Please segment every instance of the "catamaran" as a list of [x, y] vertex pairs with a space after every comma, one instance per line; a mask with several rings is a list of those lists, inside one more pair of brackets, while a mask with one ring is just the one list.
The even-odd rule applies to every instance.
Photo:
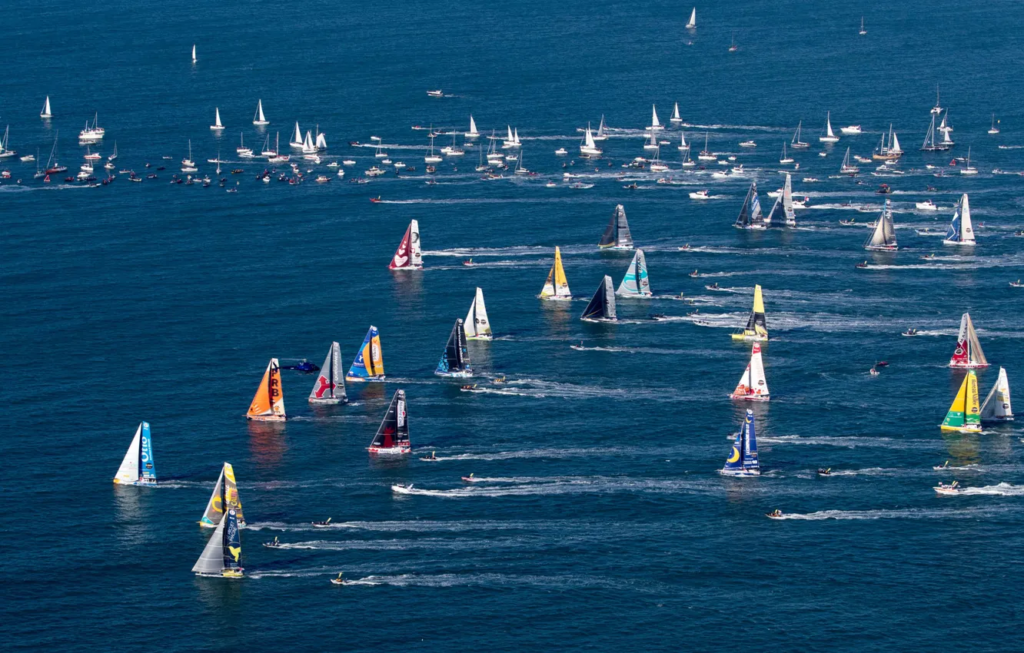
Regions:
[[1012, 411], [1009, 385], [1005, 369], [1000, 367], [997, 381], [988, 394], [980, 409], [980, 419], [982, 423], [989, 422], [1000, 422], [1013, 421], [1014, 417]]
[[579, 147], [581, 155], [586, 158], [593, 158], [600, 157], [602, 153], [602, 150], [596, 146], [595, 140], [589, 124], [588, 125], [585, 132], [583, 143]]
[[559, 247], [555, 247], [555, 259], [546, 281], [539, 296], [542, 299], [554, 301], [568, 301], [572, 298], [566, 276], [564, 271]]
[[683, 122], [679, 111], [678, 103], [676, 102], [674, 105], [672, 116], [670, 118], [670, 123], [677, 125]]
[[735, 437], [731, 453], [724, 466], [718, 473], [726, 476], [745, 477], [760, 476], [757, 448], [754, 416], [752, 411], [748, 408], [743, 424]]
[[971, 319], [969, 313], [964, 313], [962, 317], [955, 351], [949, 362], [949, 367], [953, 368], [968, 369], [984, 368], [989, 366]]
[[248, 420], [274, 422], [282, 422], [286, 420], [286, 415], [279, 363], [277, 358], [271, 358], [260, 384], [246, 415]]
[[688, 29], [696, 29], [696, 11], [695, 7], [691, 10], [691, 15], [688, 22], [685, 27]]
[[798, 126], [792, 138], [790, 145], [791, 149], [805, 149], [809, 148], [809, 143], [804, 142], [801, 140], [802, 124], [802, 120], [798, 122]]
[[627, 250], [632, 250], [634, 246], [623, 205], [619, 204], [615, 208], [608, 225], [605, 230], [598, 245], [602, 249]]
[[241, 542], [238, 518], [234, 509], [229, 511], [226, 519], [221, 520], [192, 570], [197, 576], [227, 578], [241, 578], [245, 575], [241, 562]]
[[859, 171], [859, 167], [851, 164], [850, 159], [850, 154], [851, 148], [848, 147], [839, 171], [841, 174], [856, 175]]
[[263, 110], [261, 98], [258, 101], [258, 105], [253, 121], [253, 125], [264, 126], [270, 124], [268, 120], [267, 121]]
[[734, 224], [735, 228], [747, 230], [764, 230], [766, 227], [759, 203], [756, 186], [756, 181], [754, 181], [749, 188], [738, 216]]
[[113, 480], [115, 484], [146, 486], [156, 485], [157, 479], [151, 437], [150, 426], [148, 422], [141, 422], [135, 434], [123, 460]]
[[834, 143], [839, 141], [839, 137], [834, 134], [830, 121], [830, 112], [827, 112], [825, 135], [819, 137], [819, 141], [825, 143]]
[[635, 253], [627, 271], [615, 294], [621, 297], [648, 298], [653, 296], [650, 286], [644, 252], [638, 248]]
[[350, 382], [368, 382], [383, 381], [385, 377], [381, 343], [377, 327], [371, 325], [346, 376], [346, 380]]
[[764, 221], [765, 226], [777, 225], [791, 227], [796, 226], [794, 206], [792, 194], [792, 186], [791, 175], [787, 172], [783, 189], [769, 213]]
[[368, 449], [371, 454], [384, 455], [395, 455], [410, 454], [411, 450], [406, 399], [404, 390], [400, 389], [395, 392], [384, 417]]
[[39, 116], [43, 119], [51, 119], [53, 116], [49, 96], [46, 96], [44, 104]]
[[951, 223], [942, 244], [951, 245], [975, 245], [976, 243], [972, 225], [969, 202], [967, 193], [964, 193], [955, 210]]
[[976, 433], [981, 431], [978, 383], [976, 374], [973, 370], [969, 370], [962, 383], [957, 394], [942, 423], [939, 428], [945, 432]]
[[656, 112], [656, 106], [652, 104], [652, 119], [651, 123], [647, 128], [648, 130], [653, 131], [663, 130], [664, 126], [660, 122]]
[[729, 398], [736, 400], [757, 401], [769, 401], [770, 397], [764, 370], [760, 342], [754, 341], [749, 363], [738, 384]]
[[462, 319], [457, 319], [453, 327], [434, 374], [440, 376], [458, 378], [467, 378], [473, 376], [468, 349], [466, 345], [466, 334]]
[[741, 332], [732, 334], [731, 336], [733, 340], [742, 341], [760, 341], [767, 342], [769, 338], [766, 326], [765, 310], [764, 306], [761, 285], [755, 285], [753, 307], [746, 326]]
[[199, 524], [205, 528], [213, 528], [219, 525], [223, 520], [225, 508], [232, 510], [236, 513], [238, 524], [243, 527], [245, 523], [242, 506], [232, 465], [228, 462], [224, 462], [217, 482]]
[[474, 119], [472, 115], [470, 115], [469, 120], [470, 125], [469, 127], [469, 131], [464, 133], [464, 137], [468, 139], [474, 139], [479, 137], [479, 133]]
[[308, 398], [310, 404], [333, 404], [348, 403], [342, 371], [342, 362], [339, 342], [332, 342], [327, 355]]
[[418, 221], [413, 218], [389, 265], [390, 270], [421, 270], [423, 266]]
[[887, 197], [884, 202], [883, 210], [878, 220], [872, 233], [864, 245], [864, 249], [870, 251], [896, 251], [898, 248], [892, 215], [890, 200]]
[[610, 276], [605, 275], [600, 286], [598, 288], [582, 314], [580, 320], [590, 322], [608, 322], [617, 320], [615, 297], [612, 287], [612, 280]]
[[468, 340], [485, 340], [489, 341], [493, 339], [491, 328], [488, 318], [483, 293], [481, 288], [477, 287], [475, 295], [464, 323], [465, 327], [466, 336]]

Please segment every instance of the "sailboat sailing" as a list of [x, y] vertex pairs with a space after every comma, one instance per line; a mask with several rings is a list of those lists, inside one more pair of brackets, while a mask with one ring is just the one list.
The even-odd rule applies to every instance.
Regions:
[[113, 480], [115, 484], [146, 486], [156, 485], [156, 475], [150, 428], [149, 422], [141, 422], [135, 434], [123, 460]]
[[223, 520], [225, 509], [231, 510], [236, 514], [239, 525], [245, 526], [245, 520], [243, 515], [242, 506], [232, 465], [224, 461], [219, 477], [200, 522], [200, 526], [207, 528], [213, 528], [219, 525]]
[[653, 296], [650, 286], [644, 252], [641, 248], [637, 249], [627, 271], [615, 294], [622, 297], [649, 298]]
[[371, 325], [346, 376], [346, 380], [350, 382], [360, 382], [383, 381], [385, 377], [381, 343], [378, 328]]
[[755, 341], [753, 345], [750, 360], [738, 384], [729, 398], [736, 400], [757, 401], [769, 401], [770, 396], [763, 365], [761, 347], [759, 342]]
[[197, 576], [229, 578], [241, 578], [245, 575], [241, 562], [241, 543], [239, 523], [235, 511], [230, 509], [226, 519], [221, 520], [192, 570]]
[[277, 358], [271, 358], [260, 384], [246, 415], [247, 419], [255, 421], [282, 422], [286, 420], [286, 415], [279, 362]]
[[46, 96], [45, 100], [44, 105], [40, 113], [40, 117], [45, 120], [53, 117], [49, 96]]
[[464, 133], [464, 137], [468, 139], [473, 139], [478, 138], [480, 134], [478, 130], [474, 119], [472, 115], [470, 115], [469, 120], [470, 126], [469, 131]]
[[895, 251], [898, 249], [891, 209], [890, 200], [886, 198], [884, 204], [883, 210], [872, 233], [864, 245], [864, 249], [870, 251]]
[[615, 208], [605, 231], [602, 236], [598, 246], [602, 249], [627, 250], [632, 250], [634, 246], [623, 205], [619, 204]]
[[555, 252], [555, 259], [546, 281], [539, 296], [539, 298], [551, 301], [569, 301], [572, 297], [562, 263], [560, 249], [556, 245]]
[[421, 270], [423, 266], [418, 220], [412, 219], [389, 265], [390, 270]]
[[265, 117], [262, 105], [262, 101], [263, 100], [259, 99], [257, 109], [253, 120], [253, 124], [258, 126], [262, 126], [269, 125], [269, 121]]
[[819, 141], [825, 143], [834, 143], [839, 141], [839, 137], [834, 134], [830, 121], [830, 112], [827, 112], [827, 116], [825, 130], [825, 135], [819, 137]]
[[310, 404], [333, 404], [348, 403], [342, 372], [342, 362], [339, 342], [332, 342], [327, 355], [308, 398]]
[[696, 28], [696, 11], [695, 6], [691, 12], [689, 20], [685, 27], [692, 30]]
[[746, 230], [762, 230], [766, 228], [765, 222], [760, 208], [755, 181], [751, 185], [746, 195], [739, 214], [733, 226], [736, 228]]
[[971, 218], [968, 194], [964, 192], [955, 210], [950, 226], [944, 239], [942, 244], [949, 245], [976, 245]]
[[719, 473], [726, 476], [743, 477], [760, 476], [760, 470], [758, 458], [754, 414], [749, 408], [746, 412], [744, 423], [736, 435], [730, 456]]
[[677, 101], [674, 105], [672, 116], [670, 118], [670, 123], [677, 125], [682, 123], [682, 119], [680, 115]]
[[210, 126], [210, 130], [219, 131], [224, 129], [219, 112], [219, 107], [215, 107], [215, 120], [214, 124]]
[[971, 319], [969, 313], [964, 313], [962, 317], [955, 350], [948, 366], [952, 368], [969, 369], [984, 368], [989, 366]]
[[610, 276], [605, 275], [600, 285], [585, 309], [580, 319], [589, 322], [608, 322], [617, 320], [615, 297], [612, 288], [612, 281]]
[[466, 378], [474, 376], [466, 343], [466, 335], [462, 319], [457, 319], [453, 327], [434, 374], [440, 376], [458, 378]]
[[483, 293], [481, 288], [477, 287], [475, 295], [464, 323], [467, 337], [468, 340], [484, 340], [489, 341], [493, 339], [491, 328], [488, 318]]
[[395, 392], [383, 419], [368, 449], [371, 454], [384, 455], [399, 455], [411, 453], [411, 445], [409, 437], [409, 430], [406, 398], [404, 390], [400, 389]]
[[971, 369], [965, 377], [939, 429], [945, 432], [976, 433], [981, 431], [978, 383], [976, 373]]
[[792, 184], [791, 175], [787, 172], [783, 189], [769, 213], [764, 222], [766, 226], [771, 226], [775, 225], [791, 227], [796, 226], [795, 215], [792, 194]]
[[647, 128], [648, 130], [653, 131], [663, 130], [664, 126], [660, 122], [656, 110], [656, 106], [652, 104], [652, 120], [651, 124]]
[[1000, 367], [997, 381], [988, 394], [980, 409], [980, 419], [982, 423], [991, 422], [1000, 422], [1013, 421], [1014, 417], [1012, 411], [1009, 385], [1005, 369]]
[[799, 122], [791, 141], [790, 146], [793, 149], [805, 149], [809, 148], [809, 143], [801, 141], [802, 125], [802, 120]]
[[761, 285], [755, 285], [753, 307], [746, 326], [741, 332], [732, 334], [731, 339], [741, 341], [768, 341], [768, 334], [766, 326], [765, 310], [764, 306]]

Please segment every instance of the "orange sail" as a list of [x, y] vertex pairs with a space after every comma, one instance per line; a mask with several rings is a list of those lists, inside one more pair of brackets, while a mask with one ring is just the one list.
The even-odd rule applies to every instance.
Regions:
[[261, 421], [284, 421], [286, 416], [279, 364], [277, 358], [271, 358], [259, 387], [247, 413], [247, 419]]

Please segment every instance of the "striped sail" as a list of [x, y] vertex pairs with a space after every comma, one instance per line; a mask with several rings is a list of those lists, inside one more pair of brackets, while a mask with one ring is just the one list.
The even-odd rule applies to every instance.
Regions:
[[385, 378], [380, 337], [377, 327], [371, 325], [357, 354], [346, 376], [347, 381], [380, 381]]
[[420, 243], [420, 237], [418, 221], [414, 219], [410, 223], [397, 250], [396, 251], [390, 264], [388, 269], [397, 270], [415, 270], [422, 269], [422, 255]]
[[204, 527], [213, 527], [219, 524], [223, 519], [225, 506], [235, 511], [239, 522], [244, 525], [245, 522], [232, 464], [224, 462], [221, 472], [203, 516], [200, 521], [200, 525]]
[[945, 418], [940, 426], [942, 431], [965, 432], [980, 432], [980, 410], [978, 386], [976, 372], [970, 370], [965, 377], [953, 402]]
[[332, 342], [331, 346], [308, 398], [310, 404], [334, 404], [348, 402], [342, 372], [342, 363], [339, 342]]
[[626, 273], [615, 294], [624, 297], [652, 297], [652, 293], [650, 286], [644, 252], [642, 249], [637, 249], [635, 254]]
[[246, 415], [248, 419], [258, 421], [284, 421], [286, 416], [280, 370], [278, 359], [272, 358], [268, 364], [264, 375]]

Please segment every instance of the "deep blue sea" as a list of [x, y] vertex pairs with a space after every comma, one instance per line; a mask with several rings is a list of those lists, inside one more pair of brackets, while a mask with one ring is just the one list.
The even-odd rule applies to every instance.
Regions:
[[[1024, 291], [1008, 284], [1024, 274], [1021, 176], [1024, 167], [1022, 3], [723, 1], [697, 6], [697, 31], [683, 29], [692, 5], [669, 2], [419, 2], [42, 2], [5, 4], [0, 127], [10, 125], [9, 147], [46, 160], [58, 130], [60, 159], [74, 175], [83, 158], [76, 134], [98, 111], [104, 157], [118, 144], [118, 167], [158, 178], [99, 186], [32, 179], [36, 164], [6, 158], [0, 194], [0, 349], [9, 368], [0, 452], [3, 560], [0, 641], [16, 650], [309, 651], [593, 650], [806, 651], [1021, 650], [1024, 529], [1024, 421], [971, 435], [942, 435], [938, 427], [964, 375], [947, 368], [962, 313], [970, 311], [991, 367], [978, 373], [983, 396], [1003, 365], [1014, 389], [1024, 387]], [[321, 362], [335, 339], [348, 367], [370, 323], [380, 328], [388, 383], [349, 388], [350, 405], [313, 408], [306, 402], [314, 377], [284, 371], [287, 424], [254, 424], [243, 417], [270, 357]], [[763, 286], [771, 341], [763, 350], [772, 402], [755, 406], [763, 477], [729, 480], [718, 475], [746, 406], [729, 400], [751, 351], [728, 336], [747, 319], [755, 283]], [[223, 460], [233, 463], [249, 527], [242, 531], [245, 580], [197, 579], [190, 571], [210, 533], [197, 526]], [[598, 251], [596, 243], [619, 202], [647, 259], [654, 300], [620, 300], [617, 325], [587, 324], [577, 318], [605, 273], [620, 282], [631, 254]], [[471, 113], [482, 132], [517, 127], [530, 176], [481, 180], [477, 147], [426, 176], [427, 127], [466, 131]], [[286, 143], [295, 123], [325, 132], [330, 148], [301, 185], [255, 180], [267, 163], [236, 158], [239, 136], [258, 151], [268, 133]], [[756, 179], [765, 211], [782, 180], [779, 154], [800, 120], [811, 149], [794, 153], [798, 227], [750, 234], [731, 227], [750, 183]], [[454, 320], [465, 316], [477, 286], [484, 290], [496, 340], [469, 344], [477, 390], [432, 375]], [[696, 155], [704, 140], [731, 165], [681, 171], [676, 125], [664, 130], [666, 174], [624, 168], [642, 149], [652, 103], [665, 124], [677, 101]], [[399, 462], [372, 461], [366, 451], [393, 392], [407, 391], [413, 455]], [[151, 422], [159, 487], [116, 487], [110, 482], [141, 420]], [[844, 151], [867, 157], [891, 123], [906, 152], [896, 174], [835, 179]], [[869, 230], [838, 223], [878, 218], [882, 182], [890, 185], [900, 251], [872, 256], [861, 248]], [[943, 247], [941, 237], [963, 192], [968, 192], [979, 241], [973, 250]], [[425, 270], [393, 274], [386, 266], [411, 218], [420, 221]], [[952, 153], [920, 153], [938, 83], [954, 132]], [[561, 305], [536, 299], [558, 245], [576, 301]], [[352, 184], [375, 162], [370, 136], [416, 171]], [[610, 135], [600, 162], [580, 160], [578, 129], [605, 116]], [[212, 186], [170, 184], [190, 141], [200, 174], [215, 177]], [[834, 128], [859, 123], [865, 132], [827, 147], [817, 142], [829, 110]], [[965, 178], [947, 164], [969, 148], [980, 175]], [[955, 479], [971, 489], [962, 496], [938, 497], [931, 487]], [[260, 98], [271, 125], [258, 130], [251, 119]], [[227, 193], [207, 161], [224, 157]], [[568, 170], [593, 188], [573, 190], [561, 177]], [[419, 494], [393, 495], [392, 483], [413, 483]], [[219, 136], [209, 129], [217, 106], [227, 129]], [[340, 571], [358, 584], [338, 588], [327, 581]], [[326, 163], [353, 158], [340, 180]], [[37, 116], [48, 94], [55, 116], [48, 123]], [[309, 522], [330, 517], [336, 527], [313, 530]], [[743, 175], [712, 176], [742, 163]], [[914, 209], [930, 197], [938, 212]], [[260, 546], [278, 535], [284, 549]], [[790, 519], [765, 519], [777, 507]], [[993, 113], [1002, 133], [988, 135]]]

